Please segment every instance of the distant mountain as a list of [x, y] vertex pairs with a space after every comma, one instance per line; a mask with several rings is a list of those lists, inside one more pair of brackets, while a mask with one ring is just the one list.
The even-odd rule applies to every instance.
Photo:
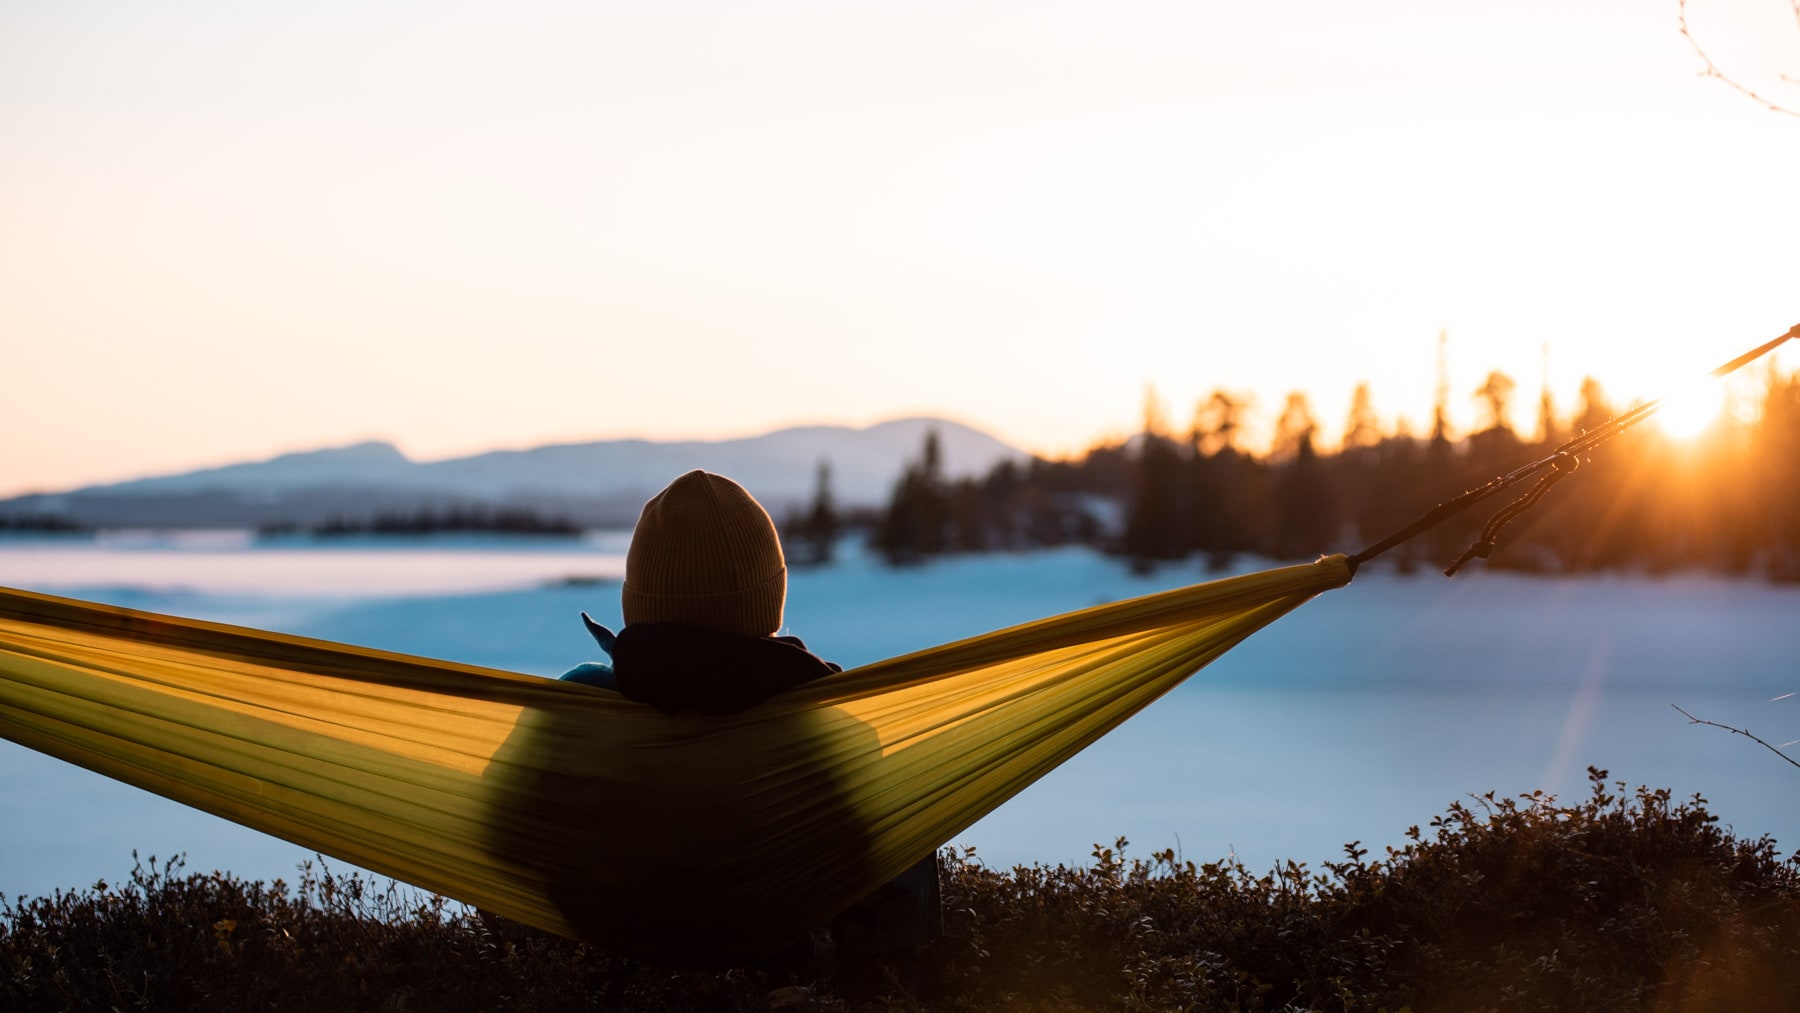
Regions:
[[377, 513], [466, 505], [527, 508], [593, 526], [630, 526], [643, 502], [675, 476], [697, 467], [732, 477], [756, 495], [779, 520], [787, 509], [810, 501], [820, 460], [830, 462], [834, 497], [843, 507], [883, 503], [907, 461], [918, 458], [928, 431], [937, 431], [948, 476], [979, 475], [1003, 459], [1025, 459], [1025, 453], [980, 430], [943, 419], [909, 418], [866, 427], [806, 426], [733, 440], [668, 442], [625, 440], [553, 445], [427, 462], [412, 461], [390, 443], [372, 442], [282, 455], [265, 460], [0, 501], [0, 518], [54, 515], [88, 526], [252, 526], [277, 523], [313, 525], [335, 517], [362, 519]]

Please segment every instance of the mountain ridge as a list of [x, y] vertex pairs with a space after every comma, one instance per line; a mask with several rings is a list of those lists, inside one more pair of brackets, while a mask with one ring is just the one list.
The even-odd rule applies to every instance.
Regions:
[[979, 429], [944, 418], [916, 416], [856, 427], [821, 424], [786, 427], [757, 435], [718, 440], [656, 440], [636, 438], [556, 443], [426, 461], [414, 460], [389, 441], [371, 440], [284, 453], [263, 459], [0, 500], [0, 517], [58, 516], [83, 526], [191, 527], [284, 524], [314, 525], [330, 519], [466, 505], [529, 509], [590, 526], [631, 524], [641, 503], [675, 476], [696, 467], [726, 475], [743, 484], [778, 517], [812, 498], [819, 462], [829, 463], [833, 497], [843, 506], [872, 506], [884, 500], [907, 462], [920, 457], [926, 432], [937, 431], [946, 476], [980, 475], [1002, 460], [1024, 460], [1030, 455]]

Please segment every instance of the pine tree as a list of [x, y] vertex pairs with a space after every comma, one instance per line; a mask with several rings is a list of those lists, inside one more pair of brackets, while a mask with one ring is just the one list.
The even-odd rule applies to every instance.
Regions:
[[1291, 394], [1278, 427], [1277, 441], [1292, 447], [1280, 476], [1277, 493], [1274, 547], [1277, 554], [1284, 557], [1316, 555], [1328, 548], [1335, 525], [1335, 504], [1328, 478], [1313, 445], [1314, 423], [1304, 394]]
[[1480, 481], [1482, 476], [1503, 473], [1524, 462], [1520, 442], [1509, 423], [1510, 400], [1516, 387], [1515, 381], [1503, 371], [1495, 370], [1489, 373], [1484, 382], [1475, 392], [1475, 397], [1482, 405], [1486, 426], [1469, 437], [1468, 465], [1472, 480]]
[[1763, 464], [1764, 495], [1762, 501], [1765, 513], [1761, 538], [1770, 548], [1769, 577], [1784, 582], [1800, 581], [1800, 370], [1784, 377], [1770, 371], [1753, 457]]
[[1555, 404], [1550, 385], [1549, 352], [1547, 343], [1542, 350], [1543, 361], [1537, 421], [1536, 440], [1540, 447], [1551, 448], [1563, 442], [1563, 437], [1557, 422], [1555, 412]]
[[1508, 419], [1512, 394], [1516, 388], [1516, 382], [1501, 370], [1492, 370], [1474, 394], [1484, 407], [1487, 429], [1511, 429]]
[[920, 509], [920, 477], [918, 467], [909, 464], [896, 484], [876, 531], [875, 544], [890, 565], [902, 565], [920, 562], [924, 556], [921, 550], [923, 521]]
[[1306, 393], [1294, 391], [1287, 395], [1281, 415], [1277, 419], [1276, 428], [1271, 448], [1271, 456], [1279, 461], [1291, 460], [1298, 453], [1303, 443], [1310, 443], [1317, 428]]
[[1355, 385], [1346, 422], [1342, 444], [1345, 451], [1363, 450], [1375, 447], [1381, 440], [1378, 418], [1374, 409], [1370, 385], [1366, 380]]
[[841, 531], [842, 524], [837, 512], [831, 490], [831, 467], [828, 459], [821, 458], [817, 464], [814, 496], [805, 523], [806, 539], [810, 546], [810, 561], [817, 564], [829, 563], [834, 559], [836, 543]]
[[1123, 549], [1137, 567], [1146, 569], [1152, 561], [1180, 558], [1188, 549], [1181, 519], [1183, 504], [1180, 457], [1175, 444], [1165, 431], [1160, 403], [1153, 388], [1146, 391], [1143, 429], [1139, 438], [1137, 472], [1130, 510], [1123, 538]]
[[1208, 565], [1216, 570], [1228, 566], [1235, 554], [1262, 549], [1258, 519], [1268, 513], [1262, 497], [1263, 466], [1236, 446], [1242, 432], [1242, 420], [1248, 401], [1216, 389], [1196, 409], [1190, 439], [1194, 455], [1188, 466], [1190, 545], [1207, 554]]
[[877, 531], [876, 544], [891, 564], [914, 563], [945, 551], [949, 544], [950, 515], [947, 486], [944, 480], [941, 447], [937, 432], [934, 428], [927, 431], [919, 461], [908, 464], [895, 488]]

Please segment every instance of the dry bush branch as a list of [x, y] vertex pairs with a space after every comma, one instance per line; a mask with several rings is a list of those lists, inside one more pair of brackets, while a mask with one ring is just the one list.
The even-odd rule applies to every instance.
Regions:
[[[1782, 114], [1800, 117], [1800, 110], [1782, 104], [1745, 85], [1722, 71], [1699, 41], [1691, 29], [1688, 19], [1689, 0], [1679, 0], [1678, 20], [1681, 33], [1705, 65], [1700, 75], [1717, 79], [1738, 92], [1770, 110]], [[1795, 16], [1796, 28], [1800, 30], [1800, 0], [1788, 0]], [[1800, 78], [1782, 72], [1779, 76], [1782, 81], [1792, 84], [1800, 84]]]
[[1792, 765], [1800, 768], [1800, 762], [1789, 756], [1780, 749], [1745, 729], [1739, 728], [1708, 720], [1697, 718], [1677, 705], [1670, 705], [1688, 719], [1690, 723], [1710, 726], [1726, 730], [1735, 734], [1742, 735], [1763, 746]]

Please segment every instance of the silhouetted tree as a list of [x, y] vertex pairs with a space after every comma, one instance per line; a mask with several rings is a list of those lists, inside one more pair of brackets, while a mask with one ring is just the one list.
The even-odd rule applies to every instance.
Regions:
[[1564, 437], [1556, 419], [1555, 404], [1549, 381], [1548, 356], [1548, 346], [1544, 350], [1545, 361], [1539, 399], [1535, 441], [1543, 448], [1547, 449], [1564, 442]]
[[[1358, 474], [1366, 475], [1366, 487], [1371, 491], [1363, 501], [1363, 511], [1355, 520], [1360, 545], [1370, 544], [1399, 530], [1434, 504], [1437, 487], [1425, 474], [1425, 456], [1419, 441], [1408, 433], [1402, 432], [1383, 439], [1374, 449], [1372, 468]], [[1423, 548], [1417, 542], [1406, 542], [1392, 550], [1389, 557], [1401, 571], [1409, 571], [1415, 566]]]
[[842, 523], [836, 508], [831, 488], [831, 468], [829, 460], [821, 459], [817, 465], [814, 497], [808, 520], [808, 534], [814, 546], [814, 558], [821, 563], [829, 562], [834, 558], [836, 542], [841, 532]]
[[[1468, 483], [1459, 455], [1449, 437], [1447, 407], [1441, 396], [1434, 409], [1434, 420], [1432, 432], [1424, 447], [1421, 466], [1416, 476], [1418, 483], [1417, 491], [1429, 491], [1420, 501], [1421, 509], [1446, 499], [1461, 491]], [[1458, 519], [1427, 531], [1419, 537], [1419, 550], [1433, 560], [1449, 560], [1459, 553], [1468, 540], [1475, 523], [1466, 519]]]
[[1272, 549], [1278, 556], [1316, 555], [1329, 544], [1336, 521], [1334, 498], [1331, 494], [1329, 477], [1318, 458], [1314, 443], [1317, 426], [1308, 398], [1302, 391], [1288, 393], [1276, 427], [1270, 455], [1280, 469], [1276, 482]]
[[1447, 353], [1447, 332], [1440, 330], [1437, 340], [1436, 367], [1436, 382], [1434, 391], [1433, 416], [1431, 439], [1433, 444], [1441, 443], [1447, 446], [1449, 441], [1449, 426], [1448, 411], [1449, 389]]
[[1278, 483], [1277, 515], [1275, 548], [1278, 555], [1284, 557], [1315, 556], [1331, 548], [1336, 524], [1336, 506], [1328, 477], [1314, 449], [1311, 428], [1300, 432], [1293, 457], [1284, 466]]
[[1485, 429], [1510, 429], [1508, 418], [1511, 398], [1516, 388], [1516, 382], [1504, 372], [1494, 369], [1488, 374], [1483, 383], [1474, 394], [1484, 407]]
[[1515, 381], [1501, 370], [1490, 371], [1482, 385], [1474, 393], [1481, 405], [1485, 426], [1469, 436], [1466, 464], [1470, 483], [1485, 481], [1484, 476], [1492, 476], [1506, 472], [1525, 462], [1522, 445], [1509, 422], [1510, 401], [1516, 386]]
[[1242, 418], [1248, 407], [1248, 401], [1217, 388], [1197, 407], [1193, 431], [1199, 435], [1197, 446], [1200, 451], [1211, 455], [1222, 449], [1235, 449], [1242, 434]]
[[1800, 581], [1800, 370], [1783, 378], [1771, 371], [1762, 405], [1760, 430], [1752, 452], [1760, 473], [1764, 516], [1761, 535], [1769, 550], [1768, 572], [1773, 578], [1783, 581]]
[[943, 475], [941, 449], [937, 430], [931, 429], [926, 432], [920, 460], [907, 465], [891, 496], [889, 506], [878, 526], [875, 543], [891, 563], [916, 562], [944, 551], [949, 544], [948, 531], [949, 520], [948, 495]]
[[1345, 452], [1374, 448], [1381, 440], [1382, 436], [1374, 407], [1370, 385], [1366, 380], [1355, 385], [1346, 422], [1342, 444]]
[[784, 537], [790, 561], [803, 565], [823, 565], [833, 560], [838, 539], [842, 533], [843, 521], [838, 512], [831, 489], [831, 467], [828, 460], [820, 459], [816, 466], [814, 491], [810, 505], [804, 513], [791, 515], [783, 526]]
[[1021, 548], [1021, 530], [1024, 505], [1021, 501], [1022, 481], [1021, 470], [1013, 460], [1005, 459], [995, 465], [983, 480], [983, 494], [988, 506], [989, 545], [994, 548], [1005, 549]]
[[1578, 396], [1578, 411], [1573, 423], [1574, 432], [1580, 433], [1595, 429], [1616, 414], [1608, 402], [1602, 386], [1598, 380], [1591, 376], [1586, 376], [1580, 386]]
[[951, 533], [949, 549], [956, 552], [980, 552], [989, 548], [990, 510], [983, 484], [971, 478], [962, 478], [951, 486], [947, 499]]
[[1123, 549], [1136, 565], [1147, 565], [1150, 561], [1180, 558], [1189, 550], [1182, 520], [1184, 494], [1179, 452], [1175, 443], [1166, 433], [1159, 401], [1153, 389], [1146, 392], [1143, 429], [1139, 436], [1137, 470], [1130, 511], [1123, 537]]
[[1302, 392], [1293, 391], [1286, 396], [1282, 412], [1278, 417], [1270, 451], [1271, 457], [1277, 461], [1290, 460], [1297, 454], [1302, 443], [1310, 442], [1317, 428], [1308, 397]]

